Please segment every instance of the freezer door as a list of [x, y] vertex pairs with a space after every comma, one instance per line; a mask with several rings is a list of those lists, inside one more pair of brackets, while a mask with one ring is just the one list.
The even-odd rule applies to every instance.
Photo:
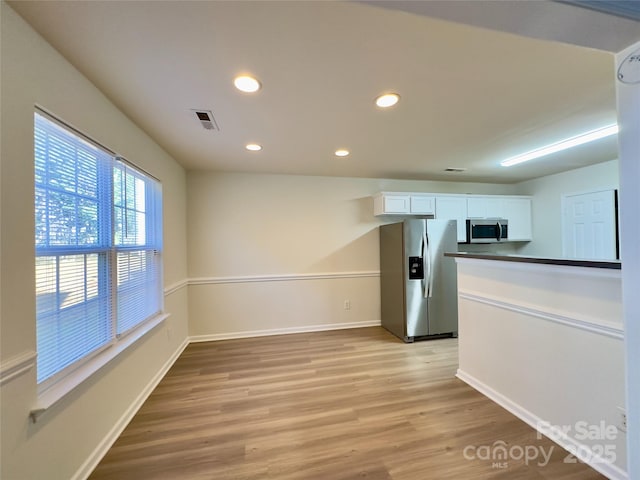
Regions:
[[427, 220], [428, 253], [431, 267], [427, 281], [429, 326], [427, 335], [434, 335], [448, 333], [457, 333], [458, 327], [457, 276], [456, 264], [454, 258], [444, 256], [444, 252], [454, 252], [458, 251], [457, 238], [457, 222], [453, 220]]
[[[406, 324], [406, 336], [411, 340], [415, 337], [428, 335], [429, 326], [429, 314], [427, 308], [427, 300], [425, 296], [427, 285], [426, 277], [428, 273], [428, 264], [425, 259], [427, 232], [427, 221], [423, 219], [412, 219], [403, 221], [404, 239], [404, 263], [406, 270], [404, 277]], [[418, 258], [421, 265], [418, 269], [423, 271], [424, 275], [410, 275], [414, 263]]]

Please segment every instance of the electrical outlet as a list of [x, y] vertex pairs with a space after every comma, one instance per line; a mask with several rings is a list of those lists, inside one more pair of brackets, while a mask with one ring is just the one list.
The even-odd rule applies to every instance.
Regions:
[[351, 304], [350, 300], [345, 300], [344, 303], [344, 309], [346, 310], [350, 310], [351, 308]]
[[627, 416], [626, 411], [625, 409], [621, 407], [617, 407], [618, 413], [618, 426], [617, 424], [618, 429], [624, 432], [628, 431], [627, 430]]

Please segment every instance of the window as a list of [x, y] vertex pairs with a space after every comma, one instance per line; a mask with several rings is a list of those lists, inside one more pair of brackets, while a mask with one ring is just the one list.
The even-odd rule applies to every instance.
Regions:
[[34, 125], [35, 175], [35, 228], [37, 331], [37, 380], [41, 389], [51, 385], [97, 353], [118, 342], [119, 338], [162, 311], [161, 252], [162, 248], [161, 191], [159, 182], [102, 147], [43, 113], [36, 112]]

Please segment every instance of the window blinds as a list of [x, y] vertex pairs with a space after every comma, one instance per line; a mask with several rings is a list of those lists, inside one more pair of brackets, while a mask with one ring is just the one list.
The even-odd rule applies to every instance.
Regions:
[[36, 314], [37, 324], [37, 383], [52, 383], [101, 349], [107, 347], [123, 334], [161, 311], [161, 199], [159, 183], [97, 145], [37, 111], [34, 125], [35, 177]]
[[148, 182], [145, 176], [122, 161], [117, 161], [114, 170], [114, 210], [115, 214], [114, 241], [117, 254], [116, 264], [117, 268], [117, 334], [121, 334], [132, 328], [145, 319], [160, 312], [160, 305], [155, 302], [140, 301], [140, 299], [151, 298], [161, 293], [160, 274], [161, 216], [159, 210], [160, 191], [158, 182]]

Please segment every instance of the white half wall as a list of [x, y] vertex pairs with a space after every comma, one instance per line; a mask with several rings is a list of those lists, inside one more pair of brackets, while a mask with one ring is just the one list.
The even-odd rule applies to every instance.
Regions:
[[[620, 425], [619, 407], [625, 408], [624, 340], [621, 297], [621, 274], [619, 270], [519, 263], [486, 260], [458, 259], [459, 331], [459, 377], [543, 433], [552, 433], [551, 438], [569, 450], [583, 454], [580, 458], [611, 479], [626, 479], [626, 433], [622, 431], [607, 432]], [[565, 436], [543, 424], [568, 429]], [[597, 431], [592, 437], [584, 436], [585, 428]]]
[[1, 249], [0, 372], [6, 365], [13, 366], [11, 378], [0, 385], [0, 477], [8, 480], [85, 478], [133, 414], [187, 338], [188, 289], [180, 288], [165, 296], [165, 309], [170, 315], [168, 319], [96, 373], [40, 416], [35, 424], [30, 421], [29, 414], [37, 399], [35, 368], [24, 363], [36, 350], [36, 332], [34, 236], [34, 162], [33, 139], [34, 106], [39, 105], [160, 179], [163, 189], [165, 233], [163, 263], [165, 285], [178, 284], [187, 278], [186, 247], [186, 176], [184, 170], [142, 131], [115, 107], [103, 94], [25, 23], [5, 2], [1, 2], [1, 95], [2, 113], [1, 136]]
[[[320, 326], [366, 325], [380, 320], [378, 225], [402, 220], [401, 218], [374, 218], [372, 195], [380, 191], [418, 191], [444, 193], [513, 193], [513, 186], [463, 183], [228, 173], [188, 172], [188, 224], [189, 300], [190, 334], [197, 336], [239, 334], [270, 331], [277, 333]], [[344, 301], [350, 301], [350, 310], [344, 310]]]
[[534, 237], [533, 241], [521, 245], [517, 253], [523, 255], [540, 256], [552, 258], [562, 258], [562, 196], [566, 194], [584, 193], [606, 189], [619, 189], [618, 159], [605, 162], [557, 174], [539, 178], [517, 184], [519, 193], [528, 195], [532, 195], [532, 217]]

